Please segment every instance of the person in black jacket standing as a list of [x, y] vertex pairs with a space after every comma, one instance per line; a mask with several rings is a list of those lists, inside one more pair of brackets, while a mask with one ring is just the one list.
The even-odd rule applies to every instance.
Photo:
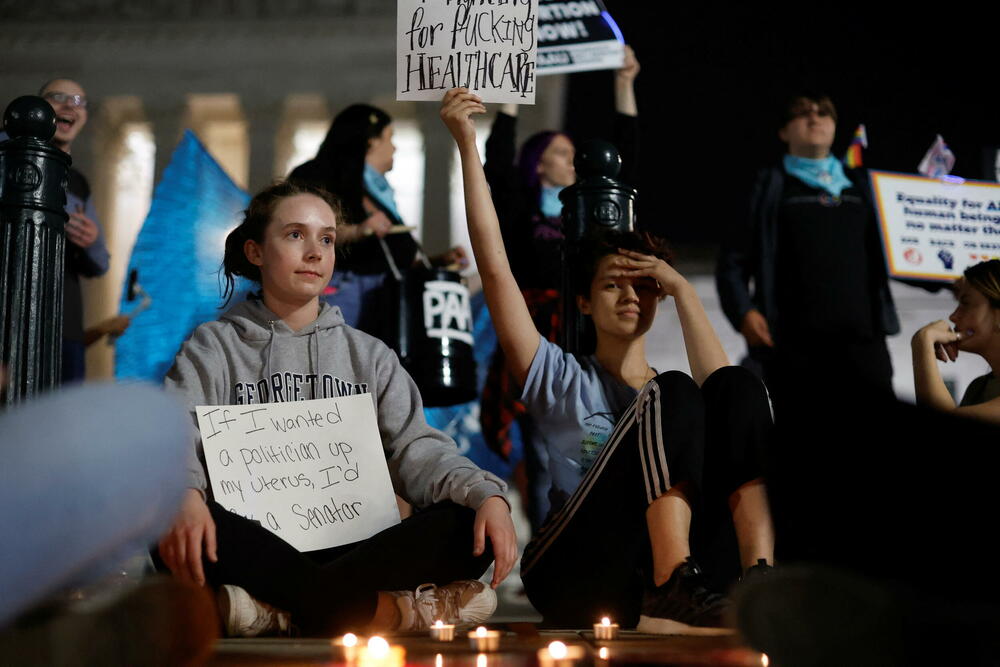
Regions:
[[781, 164], [761, 170], [754, 185], [748, 220], [731, 233], [720, 254], [716, 274], [717, 290], [726, 316], [747, 341], [750, 357], [779, 401], [782, 392], [831, 370], [891, 392], [892, 367], [884, 336], [899, 333], [899, 323], [889, 288], [872, 196], [865, 172], [846, 169], [830, 152], [836, 129], [836, 110], [829, 96], [804, 92], [790, 97], [778, 135], [788, 147]]

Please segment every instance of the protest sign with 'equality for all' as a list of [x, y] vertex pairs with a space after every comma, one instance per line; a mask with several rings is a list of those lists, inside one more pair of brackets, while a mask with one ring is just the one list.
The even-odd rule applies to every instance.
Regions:
[[966, 180], [956, 177], [930, 178], [909, 174], [870, 170], [869, 173], [875, 198], [889, 276], [896, 278], [951, 282], [962, 275], [966, 268], [980, 262], [1000, 258], [1000, 187], [997, 183]]
[[537, 41], [537, 0], [398, 0], [397, 27], [397, 100], [439, 101], [449, 88], [467, 87], [486, 102], [534, 103]]
[[380, 438], [371, 393], [343, 397], [251, 405], [201, 406], [195, 407], [214, 499], [226, 509], [256, 521], [302, 552], [343, 545], [365, 539], [401, 521]]

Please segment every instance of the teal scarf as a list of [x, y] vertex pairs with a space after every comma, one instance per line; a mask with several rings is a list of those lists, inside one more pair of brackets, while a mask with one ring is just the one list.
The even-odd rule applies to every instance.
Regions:
[[397, 208], [394, 196], [394, 192], [384, 175], [379, 172], [366, 162], [364, 166], [363, 179], [366, 192], [393, 216], [398, 221], [402, 220]]
[[542, 214], [546, 217], [560, 217], [563, 206], [558, 194], [565, 188], [561, 187], [549, 187], [543, 186], [541, 190], [540, 207]]
[[823, 190], [838, 198], [843, 190], [852, 186], [852, 182], [846, 176], [841, 162], [831, 155], [821, 159], [812, 159], [785, 154], [783, 161], [783, 165], [786, 172], [812, 187]]

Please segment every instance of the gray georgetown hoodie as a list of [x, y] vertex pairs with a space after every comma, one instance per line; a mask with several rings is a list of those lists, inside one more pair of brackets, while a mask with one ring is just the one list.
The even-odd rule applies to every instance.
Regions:
[[[340, 309], [322, 302], [317, 320], [295, 333], [259, 300], [251, 298], [230, 308], [219, 320], [200, 325], [183, 345], [164, 382], [168, 388], [181, 393], [193, 411], [195, 405], [247, 404], [334, 397], [370, 392], [376, 411], [378, 426], [393, 487], [398, 494], [417, 508], [448, 500], [475, 509], [490, 496], [505, 494], [506, 484], [458, 453], [455, 442], [426, 423], [417, 387], [392, 350], [378, 339], [345, 325]], [[188, 461], [189, 487], [205, 491], [207, 483], [200, 437], [194, 436]]]

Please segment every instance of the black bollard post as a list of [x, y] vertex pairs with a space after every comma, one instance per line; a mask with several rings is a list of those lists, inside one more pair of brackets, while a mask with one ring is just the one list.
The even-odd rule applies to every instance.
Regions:
[[635, 190], [615, 180], [621, 168], [621, 159], [615, 145], [602, 140], [592, 140], [583, 144], [577, 153], [574, 162], [578, 179], [574, 185], [565, 188], [559, 195], [563, 205], [562, 217], [564, 238], [561, 287], [563, 324], [560, 342], [564, 350], [574, 354], [592, 350], [594, 344], [593, 333], [586, 325], [586, 319], [575, 306], [574, 287], [572, 283], [573, 268], [582, 260], [580, 256], [581, 241], [603, 230], [629, 231], [634, 228], [634, 216]]
[[5, 405], [18, 402], [58, 385], [61, 375], [65, 225], [68, 217], [65, 211], [65, 188], [71, 157], [48, 143], [55, 131], [55, 114], [48, 102], [41, 97], [23, 96], [10, 103], [4, 114], [4, 130], [10, 138], [0, 144], [0, 361], [7, 369], [2, 401]]

